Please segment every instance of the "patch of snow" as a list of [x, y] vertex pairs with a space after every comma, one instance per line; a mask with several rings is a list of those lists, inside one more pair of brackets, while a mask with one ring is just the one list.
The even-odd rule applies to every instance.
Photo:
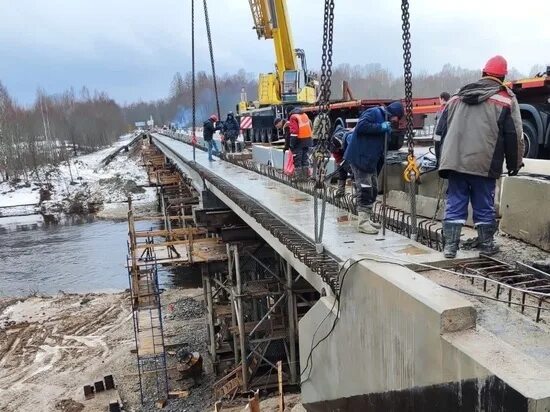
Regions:
[[7, 183], [0, 184], [0, 206], [9, 206], [25, 204], [38, 204], [40, 196], [39, 192], [40, 186], [48, 188], [51, 194], [51, 199], [42, 203], [42, 211], [48, 214], [56, 214], [62, 211], [70, 213], [75, 204], [81, 204], [85, 212], [91, 204], [96, 206], [117, 202], [126, 202], [130, 193], [135, 201], [154, 202], [155, 198], [155, 192], [142, 187], [148, 184], [146, 172], [141, 163], [141, 158], [137, 155], [122, 151], [106, 166], [103, 166], [102, 161], [115, 151], [131, 142], [136, 135], [132, 133], [122, 136], [110, 147], [88, 154], [72, 158], [56, 167], [46, 166], [37, 171], [39, 178], [27, 184], [21, 183], [14, 185]]
[[0, 183], [0, 207], [16, 206], [21, 205], [38, 204], [39, 200], [39, 187], [32, 185], [26, 185], [22, 183], [17, 184], [15, 187], [6, 182]]
[[31, 215], [27, 216], [18, 216], [0, 217], [0, 228], [8, 230], [16, 230], [18, 226], [22, 226], [39, 224], [43, 223], [43, 218], [39, 215]]

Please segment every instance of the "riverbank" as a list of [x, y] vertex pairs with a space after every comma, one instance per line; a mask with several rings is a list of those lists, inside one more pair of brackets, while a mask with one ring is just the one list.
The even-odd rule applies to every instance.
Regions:
[[[16, 179], [9, 182], [0, 183], [0, 217], [38, 213], [58, 219], [65, 214], [81, 215], [98, 212], [98, 217], [111, 218], [124, 218], [122, 203], [127, 201], [128, 194], [132, 196], [138, 206], [150, 205], [155, 202], [156, 190], [147, 186], [147, 175], [142, 165], [138, 150], [121, 151], [109, 164], [104, 165], [103, 160], [111, 154], [132, 141], [136, 135], [130, 134], [121, 137], [118, 141], [109, 147], [92, 153], [75, 157], [57, 166], [46, 166], [39, 169], [26, 181]], [[140, 141], [134, 146], [139, 147]]]
[[110, 294], [61, 294], [54, 296], [33, 296], [25, 298], [1, 298], [0, 306], [0, 411], [47, 411], [64, 410], [61, 405], [69, 405], [72, 411], [92, 411], [105, 409], [105, 405], [98, 405], [96, 401], [84, 401], [82, 386], [102, 379], [106, 375], [117, 374], [118, 366], [127, 355], [133, 345], [129, 293]]
[[[35, 411], [106, 411], [109, 400], [120, 398], [127, 411], [140, 411], [157, 410], [151, 402], [145, 407], [140, 406], [138, 371], [134, 350], [135, 346], [129, 292], [107, 294], [60, 294], [53, 296], [31, 296], [24, 298], [0, 298], [0, 410], [8, 412]], [[211, 386], [214, 380], [211, 364], [206, 353], [206, 329], [202, 302], [202, 288], [167, 289], [162, 296], [164, 312], [165, 338], [171, 353], [180, 348], [199, 352], [204, 360], [204, 374], [198, 382], [188, 389], [190, 394], [187, 398], [171, 401], [164, 410], [169, 411], [187, 410], [196, 411], [208, 410], [212, 402]], [[91, 384], [108, 375], [113, 375], [117, 389], [88, 400], [84, 399], [83, 386]], [[171, 389], [178, 385], [175, 374], [171, 379]], [[151, 382], [146, 380], [146, 392], [149, 388]]]

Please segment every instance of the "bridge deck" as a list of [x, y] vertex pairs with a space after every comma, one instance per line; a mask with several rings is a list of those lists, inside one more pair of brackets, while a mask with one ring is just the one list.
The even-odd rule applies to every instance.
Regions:
[[[313, 241], [314, 235], [313, 197], [296, 189], [254, 172], [220, 160], [209, 163], [206, 152], [196, 149], [196, 162], [249, 196], [297, 230], [305, 237]], [[417, 263], [425, 263], [443, 260], [442, 254], [401, 235], [387, 230], [385, 240], [379, 240], [378, 236], [361, 234], [356, 231], [356, 221], [347, 212], [327, 203], [323, 243], [326, 250], [338, 260], [345, 261], [362, 253], [376, 254], [388, 258], [398, 258]], [[188, 144], [154, 133], [154, 140], [159, 144], [159, 148], [174, 162], [186, 169], [186, 163], [193, 160], [193, 149]], [[470, 257], [471, 253], [460, 252], [459, 257]]]

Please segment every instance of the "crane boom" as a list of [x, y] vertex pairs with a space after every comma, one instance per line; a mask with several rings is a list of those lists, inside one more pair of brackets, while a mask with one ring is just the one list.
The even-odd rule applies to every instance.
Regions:
[[272, 39], [274, 43], [276, 59], [276, 65], [279, 78], [283, 79], [283, 72], [289, 70], [297, 70], [296, 56], [292, 38], [286, 4], [285, 0], [249, 0], [252, 13], [258, 38]]
[[[310, 81], [305, 64], [305, 56], [302, 50], [297, 51], [294, 48], [287, 9], [286, 0], [248, 0], [253, 18], [254, 26], [259, 39], [269, 39], [273, 40], [276, 58], [275, 73], [260, 74], [258, 93], [258, 100], [262, 106], [287, 102], [312, 102], [316, 100], [314, 88], [310, 85]], [[299, 59], [301, 63], [301, 68], [298, 64]]]

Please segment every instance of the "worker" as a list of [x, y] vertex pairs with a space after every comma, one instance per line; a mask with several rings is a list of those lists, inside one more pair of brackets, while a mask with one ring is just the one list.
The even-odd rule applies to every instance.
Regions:
[[229, 112], [225, 121], [223, 124], [222, 131], [224, 139], [225, 146], [227, 152], [235, 153], [236, 147], [236, 141], [239, 134], [240, 128], [239, 124], [235, 118], [233, 112]]
[[289, 147], [294, 156], [294, 164], [296, 172], [295, 172], [298, 179], [304, 179], [308, 177], [309, 167], [308, 153], [310, 148], [312, 145], [312, 130], [311, 123], [308, 116], [299, 108], [296, 108], [290, 111], [289, 121], [290, 137]]
[[347, 130], [341, 125], [337, 125], [332, 135], [330, 142], [330, 151], [335, 161], [335, 165], [338, 178], [338, 183], [337, 190], [335, 194], [336, 198], [344, 197], [348, 176], [351, 171], [349, 164], [344, 159], [344, 148], [346, 139], [352, 132]]
[[436, 166], [439, 166], [440, 161], [441, 145], [440, 140], [441, 142], [441, 136], [436, 133], [438, 121], [439, 121], [446, 106], [450, 98], [450, 94], [447, 92], [442, 92], [439, 96], [440, 106], [435, 116], [435, 124], [433, 140], [434, 140], [434, 148], [436, 159]]
[[441, 158], [439, 173], [442, 178], [448, 179], [448, 186], [443, 227], [444, 245], [444, 257], [454, 258], [459, 248], [461, 230], [468, 217], [468, 203], [472, 203], [474, 224], [478, 234], [478, 248], [481, 254], [492, 255], [499, 251], [494, 241], [494, 235], [497, 229], [494, 199], [495, 195], [496, 180], [501, 176], [505, 159], [509, 176], [515, 176], [523, 165], [524, 146], [522, 124], [518, 103], [514, 94], [503, 82], [507, 73], [507, 61], [501, 56], [495, 56], [486, 63], [480, 80], [462, 87], [449, 101], [438, 123], [436, 133], [441, 136]]
[[212, 114], [203, 124], [203, 137], [208, 146], [208, 161], [214, 161], [212, 155], [220, 156], [220, 153], [217, 144], [213, 137], [214, 133], [220, 130], [222, 126], [218, 125], [218, 118], [216, 114]]
[[282, 133], [284, 141], [284, 145], [283, 152], [286, 152], [290, 147], [290, 125], [288, 121], [280, 117], [277, 117], [274, 121], [274, 127], [277, 129], [282, 131]]
[[404, 113], [402, 102], [394, 102], [385, 107], [381, 106], [367, 109], [360, 116], [357, 124], [353, 132], [345, 141], [344, 154], [345, 161], [349, 163], [354, 177], [357, 196], [358, 231], [367, 234], [376, 234], [381, 226], [372, 220], [372, 208], [378, 192], [378, 170], [384, 164], [384, 140], [387, 134], [391, 134], [392, 124], [396, 124]]

